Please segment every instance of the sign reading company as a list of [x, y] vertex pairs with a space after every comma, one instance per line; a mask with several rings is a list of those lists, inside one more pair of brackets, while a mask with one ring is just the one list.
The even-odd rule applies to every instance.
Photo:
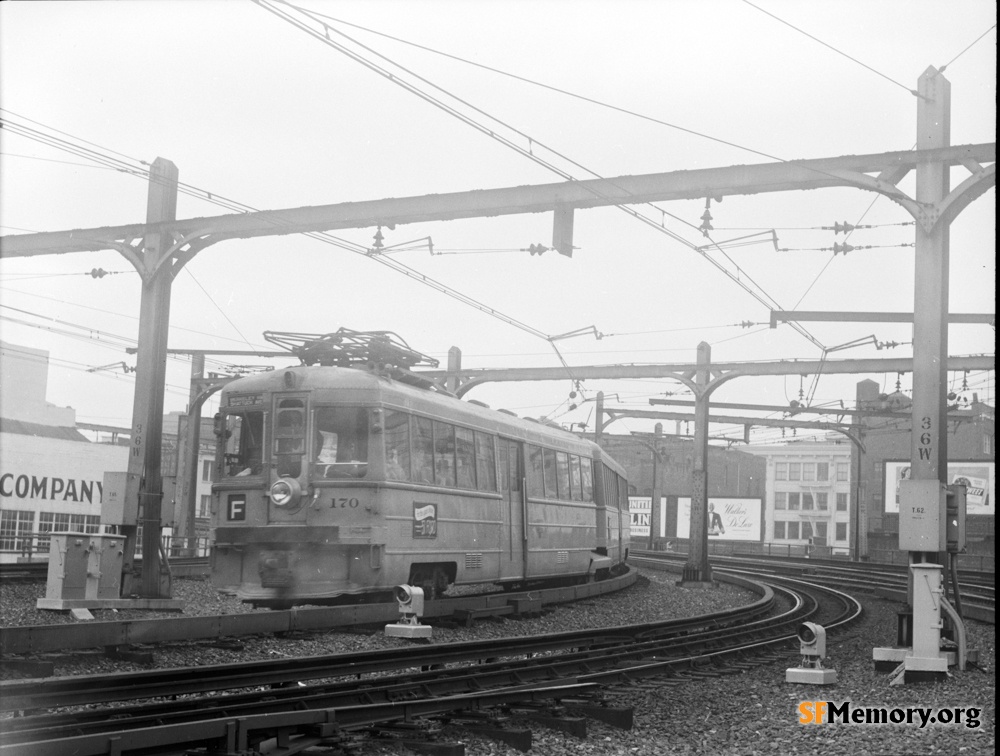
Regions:
[[100, 515], [104, 471], [126, 468], [128, 447], [9, 434], [0, 436], [0, 503], [3, 509], [66, 512], [77, 514]]
[[56, 475], [48, 476], [30, 475], [26, 473], [4, 472], [0, 476], [0, 497], [5, 498], [64, 501], [92, 504], [100, 501], [102, 485], [101, 481], [60, 477]]
[[[983, 461], [964, 461], [962, 462], [949, 462], [947, 468], [947, 484], [966, 484], [966, 499], [967, 515], [995, 515], [995, 463]], [[890, 513], [899, 513], [899, 482], [910, 477], [911, 466], [909, 461], [886, 461], [884, 478], [885, 486], [884, 494], [885, 512]]]
[[[709, 538], [758, 542], [762, 540], [762, 519], [763, 501], [759, 498], [712, 497], [708, 498], [708, 530]], [[678, 497], [678, 504], [676, 538], [690, 538], [691, 497]]]

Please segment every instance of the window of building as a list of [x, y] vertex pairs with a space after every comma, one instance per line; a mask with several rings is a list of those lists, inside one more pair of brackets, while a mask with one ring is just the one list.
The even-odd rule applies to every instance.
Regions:
[[774, 508], [783, 510], [788, 508], [788, 494], [785, 492], [776, 492], [774, 495]]
[[31, 534], [34, 522], [34, 512], [30, 510], [2, 510], [0, 514], [0, 550], [23, 552], [30, 550]]
[[202, 495], [200, 499], [198, 511], [196, 515], [197, 517], [208, 518], [210, 515], [211, 495]]
[[829, 481], [829, 463], [817, 463], [816, 468], [816, 479], [819, 481]]
[[848, 494], [843, 492], [838, 492], [836, 495], [836, 511], [847, 511], [848, 507]]
[[806, 510], [810, 511], [814, 509], [814, 503], [813, 494], [809, 493], [802, 493], [802, 510], [806, 511]]
[[213, 464], [212, 460], [202, 460], [202, 473], [201, 477], [202, 481], [206, 482], [210, 482], [212, 479], [212, 468]]
[[828, 508], [828, 494], [825, 492], [819, 492], [814, 495], [817, 509], [825, 512]]
[[64, 513], [41, 512], [39, 516], [39, 528], [38, 551], [45, 553], [49, 552], [51, 542], [49, 536], [50, 533], [62, 533], [69, 532], [70, 520], [70, 513]]
[[796, 492], [788, 493], [788, 509], [796, 511], [800, 509], [800, 494]]
[[801, 537], [803, 540], [807, 540], [813, 537], [813, 532], [812, 523], [808, 522], [802, 522], [801, 525]]
[[801, 463], [789, 463], [789, 474], [788, 479], [791, 481], [796, 481], [801, 480]]
[[827, 536], [827, 522], [818, 522], [814, 524], [815, 532], [816, 537], [825, 540]]
[[786, 523], [775, 521], [773, 528], [774, 536], [773, 534], [774, 539], [785, 539]]
[[841, 482], [849, 480], [849, 464], [838, 462], [836, 465], [836, 480]]
[[839, 542], [843, 542], [847, 540], [847, 523], [843, 523], [837, 522], [835, 530], [835, 539]]
[[784, 462], [777, 462], [775, 465], [775, 480], [782, 480], [780, 481], [788, 480], [788, 463]]
[[802, 463], [802, 481], [816, 481], [816, 463]]
[[799, 540], [799, 522], [787, 522], [787, 536], [789, 540]]
[[982, 448], [983, 454], [989, 455], [993, 455], [993, 437], [988, 434], [984, 434], [982, 440]]

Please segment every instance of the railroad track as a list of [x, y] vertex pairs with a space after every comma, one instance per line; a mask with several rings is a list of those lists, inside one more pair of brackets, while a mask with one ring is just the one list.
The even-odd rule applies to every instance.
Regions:
[[[501, 724], [512, 716], [531, 716], [563, 729], [585, 726], [581, 717], [595, 717], [622, 727], [630, 726], [632, 713], [602, 704], [601, 691], [656, 675], [667, 684], [740, 672], [747, 667], [797, 651], [796, 629], [803, 620], [819, 621], [832, 632], [858, 619], [862, 607], [848, 595], [791, 578], [775, 578], [767, 584], [731, 576], [719, 577], [754, 590], [759, 598], [746, 606], [690, 619], [482, 642], [411, 646], [403, 649], [234, 665], [0, 684], [0, 710], [25, 714], [5, 721], [0, 752], [29, 756], [71, 753], [79, 754], [180, 753], [193, 747], [212, 747], [221, 753], [234, 754], [275, 741], [288, 754], [312, 745], [342, 745], [366, 734], [401, 725], [431, 733], [440, 718], [474, 727], [477, 733], [525, 746], [525, 731]], [[86, 710], [70, 709], [86, 701]]]
[[[131, 646], [203, 639], [232, 638], [249, 635], [311, 632], [396, 622], [400, 618], [398, 604], [394, 601], [387, 603], [371, 603], [326, 607], [301, 607], [293, 609], [210, 616], [177, 617], [88, 623], [84, 625], [62, 624], [0, 628], [0, 656], [5, 660], [22, 656], [89, 648], [127, 649]], [[445, 597], [426, 602], [423, 616], [427, 620], [447, 618], [468, 621], [481, 617], [515, 615], [540, 611], [547, 606], [576, 601], [624, 589], [633, 584], [638, 574], [633, 571], [607, 580], [533, 590], [526, 592], [496, 592]]]
[[[712, 555], [711, 560], [713, 567], [737, 570], [747, 570], [755, 574], [804, 576], [826, 581], [835, 580], [842, 588], [869, 593], [894, 601], [906, 602], [908, 568], [901, 565], [866, 563], [847, 563], [837, 560], [825, 560], [754, 557], [726, 557]], [[963, 617], [995, 625], [995, 596], [994, 577], [992, 573], [960, 571], [959, 586]], [[631, 561], [651, 560], [681, 565], [687, 558], [686, 554], [645, 551], [633, 551]], [[947, 587], [951, 596], [951, 582], [946, 574]]]

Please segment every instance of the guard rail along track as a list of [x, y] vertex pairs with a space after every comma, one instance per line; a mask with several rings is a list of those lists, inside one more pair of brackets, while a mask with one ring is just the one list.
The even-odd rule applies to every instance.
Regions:
[[[183, 753], [199, 748], [211, 754], [294, 753], [315, 745], [344, 745], [386, 728], [434, 734], [436, 719], [443, 718], [528, 751], [531, 732], [510, 726], [512, 716], [528, 716], [579, 735], [585, 734], [585, 717], [597, 718], [620, 727], [631, 727], [631, 712], [603, 705], [600, 690], [656, 675], [664, 685], [678, 685], [689, 679], [737, 673], [751, 665], [797, 652], [796, 628], [805, 620], [819, 621], [833, 632], [860, 617], [861, 606], [848, 595], [801, 581], [777, 578], [770, 585], [720, 573], [719, 579], [747, 587], [760, 597], [747, 606], [687, 619], [511, 639], [435, 645], [415, 645], [402, 649], [209, 667], [0, 684], [3, 711], [23, 715], [6, 719], [0, 753], [18, 756]], [[92, 708], [67, 710], [86, 701]]]

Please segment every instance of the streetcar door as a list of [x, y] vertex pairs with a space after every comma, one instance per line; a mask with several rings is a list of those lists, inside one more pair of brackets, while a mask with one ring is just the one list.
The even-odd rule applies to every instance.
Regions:
[[500, 438], [499, 443], [500, 480], [503, 497], [502, 508], [503, 529], [501, 533], [500, 554], [500, 577], [509, 579], [526, 576], [527, 552], [525, 545], [525, 503], [523, 459], [523, 444], [517, 441]]

